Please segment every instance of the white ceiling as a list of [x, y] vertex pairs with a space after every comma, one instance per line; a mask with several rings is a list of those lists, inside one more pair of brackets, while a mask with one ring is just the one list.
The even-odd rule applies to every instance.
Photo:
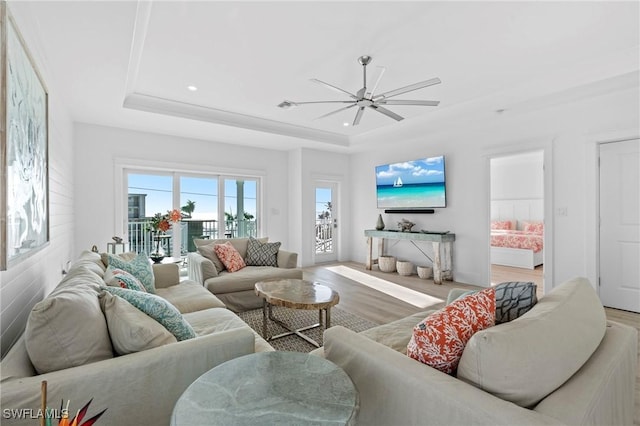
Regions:
[[[638, 85], [639, 2], [401, 2], [276, 2], [160, 1], [152, 2], [44, 1], [20, 5], [36, 25], [42, 43], [48, 75], [59, 93], [49, 93], [64, 100], [76, 121], [227, 142], [285, 149], [297, 145], [345, 149], [364, 134], [410, 123], [428, 122], [453, 114], [486, 114], [499, 109], [524, 108], [577, 98], [599, 91]], [[443, 83], [402, 95], [398, 99], [440, 100], [439, 107], [391, 106], [387, 108], [407, 118], [399, 123], [368, 108], [359, 126], [343, 126], [354, 119], [356, 108], [322, 119], [316, 118], [344, 105], [305, 105], [286, 110], [276, 107], [282, 100], [305, 101], [348, 98], [310, 81], [314, 77], [354, 93], [362, 86], [362, 68], [356, 59], [362, 55], [371, 55], [370, 77], [377, 65], [387, 68], [376, 92], [383, 92], [438, 76]], [[187, 90], [188, 84], [199, 87], [195, 93]]]

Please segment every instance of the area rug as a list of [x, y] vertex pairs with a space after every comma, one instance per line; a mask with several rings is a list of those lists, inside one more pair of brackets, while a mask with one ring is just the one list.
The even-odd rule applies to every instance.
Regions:
[[[273, 315], [291, 327], [300, 328], [318, 323], [318, 310], [298, 310], [281, 307], [273, 307]], [[331, 326], [340, 325], [356, 332], [360, 332], [376, 326], [376, 324], [333, 306], [331, 310]], [[277, 350], [282, 351], [309, 352], [317, 348], [303, 339], [295, 335], [291, 335], [268, 342]], [[263, 314], [262, 308], [258, 309], [239, 313], [240, 318], [245, 322], [260, 335], [262, 336]], [[303, 333], [317, 342], [322, 345], [323, 341], [322, 335], [324, 328], [320, 327], [305, 331]], [[268, 335], [272, 336], [288, 331], [272, 321], [268, 320]]]

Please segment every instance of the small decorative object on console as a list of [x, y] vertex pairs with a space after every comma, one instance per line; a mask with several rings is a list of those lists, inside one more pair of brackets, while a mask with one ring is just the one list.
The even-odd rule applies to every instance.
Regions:
[[411, 228], [416, 224], [404, 218], [399, 222], [398, 223], [398, 228], [403, 232], [411, 232]]
[[381, 231], [379, 230], [384, 230], [385, 226], [382, 216], [379, 214], [376, 224], [376, 225], [375, 229]]

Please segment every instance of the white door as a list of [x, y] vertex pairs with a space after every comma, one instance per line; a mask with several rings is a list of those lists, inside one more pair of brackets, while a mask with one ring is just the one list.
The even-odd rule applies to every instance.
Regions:
[[337, 261], [337, 247], [338, 229], [337, 205], [336, 201], [337, 197], [337, 184], [328, 182], [321, 182], [316, 183], [315, 194], [315, 224], [314, 228], [315, 254], [315, 263]]
[[640, 313], [640, 140], [600, 144], [600, 245], [599, 249], [600, 295], [602, 303], [606, 306]]

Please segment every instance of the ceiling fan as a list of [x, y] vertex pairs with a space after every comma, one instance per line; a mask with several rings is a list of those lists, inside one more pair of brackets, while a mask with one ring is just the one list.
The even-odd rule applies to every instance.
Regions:
[[286, 100], [277, 105], [281, 108], [288, 108], [305, 104], [334, 103], [350, 104], [346, 106], [318, 117], [318, 119], [327, 117], [341, 112], [354, 107], [358, 107], [353, 124], [355, 126], [359, 124], [365, 109], [370, 108], [397, 121], [403, 120], [405, 118], [383, 107], [389, 105], [437, 106], [440, 101], [422, 100], [404, 100], [388, 99], [399, 95], [437, 84], [442, 83], [438, 77], [416, 83], [400, 88], [379, 94], [375, 94], [376, 89], [384, 72], [385, 68], [377, 67], [380, 70], [375, 83], [370, 90], [367, 86], [367, 66], [372, 60], [371, 56], [364, 55], [358, 58], [358, 62], [363, 66], [363, 87], [354, 94], [335, 86], [315, 78], [310, 80], [312, 81], [351, 98], [350, 100], [336, 100], [314, 101], [298, 102]]

